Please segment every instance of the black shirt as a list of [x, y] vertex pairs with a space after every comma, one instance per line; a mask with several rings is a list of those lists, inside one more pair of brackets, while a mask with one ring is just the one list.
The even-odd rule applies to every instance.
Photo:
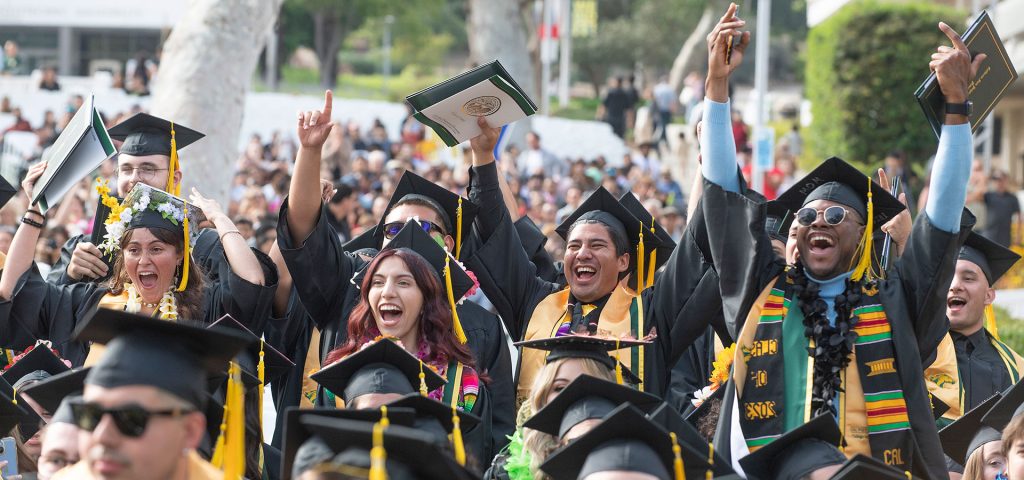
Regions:
[[956, 332], [950, 331], [950, 335], [953, 340], [957, 358], [957, 363], [965, 398], [963, 399], [965, 411], [970, 410], [996, 393], [1001, 392], [1010, 386], [1012, 382], [1001, 357], [989, 338], [986, 330], [983, 328], [970, 335], [966, 336]]

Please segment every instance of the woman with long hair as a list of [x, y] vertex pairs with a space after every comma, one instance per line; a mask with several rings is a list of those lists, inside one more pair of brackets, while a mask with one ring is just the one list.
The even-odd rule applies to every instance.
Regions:
[[[114, 260], [113, 276], [103, 284], [83, 283], [60, 285], [47, 283], [31, 265], [34, 249], [47, 217], [31, 207], [26, 213], [12, 243], [4, 270], [0, 276], [0, 323], [2, 327], [4, 347], [22, 349], [41, 340], [50, 340], [61, 356], [76, 366], [85, 363], [91, 346], [74, 340], [72, 334], [79, 322], [87, 318], [95, 307], [117, 309], [173, 321], [179, 318], [210, 323], [227, 312], [255, 332], [262, 332], [273, 297], [277, 274], [272, 262], [250, 248], [216, 201], [204, 197], [193, 189], [192, 204], [161, 190], [138, 183], [120, 204], [108, 196], [109, 190], [100, 189], [106, 205], [112, 209], [105, 222], [106, 234], [98, 248]], [[199, 231], [200, 211], [217, 227], [226, 260], [217, 272], [205, 272], [192, 258], [193, 234]], [[45, 161], [31, 167], [22, 185], [30, 199], [36, 183], [46, 168]]]

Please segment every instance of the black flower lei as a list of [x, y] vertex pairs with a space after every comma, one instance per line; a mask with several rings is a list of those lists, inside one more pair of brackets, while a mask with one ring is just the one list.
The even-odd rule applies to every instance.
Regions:
[[814, 360], [811, 407], [814, 415], [836, 412], [838, 393], [843, 391], [842, 384], [842, 372], [850, 362], [850, 357], [858, 334], [852, 330], [860, 318], [851, 315], [852, 309], [861, 301], [861, 283], [847, 279], [844, 292], [835, 298], [834, 307], [836, 314], [835, 326], [830, 325], [827, 315], [827, 303], [820, 297], [818, 285], [807, 278], [803, 265], [798, 262], [796, 266], [789, 269], [787, 274], [799, 306], [804, 315], [805, 337], [814, 340], [814, 348], [808, 348], [808, 353]]

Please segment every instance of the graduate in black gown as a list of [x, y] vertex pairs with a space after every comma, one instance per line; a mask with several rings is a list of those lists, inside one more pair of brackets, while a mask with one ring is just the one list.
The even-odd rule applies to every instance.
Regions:
[[[278, 226], [278, 241], [285, 260], [293, 276], [298, 296], [315, 325], [309, 352], [314, 352], [313, 344], [317, 344], [320, 363], [329, 351], [345, 342], [348, 317], [359, 300], [359, 292], [350, 281], [367, 261], [346, 252], [321, 212], [322, 201], [319, 187], [320, 149], [331, 127], [330, 118], [331, 98], [329, 92], [324, 111], [303, 112], [297, 132], [302, 146], [299, 150], [288, 198], [282, 206]], [[400, 182], [376, 231], [377, 246], [383, 246], [409, 218], [414, 218], [457, 259], [464, 259], [470, 252], [461, 250], [474, 243], [470, 241], [472, 220], [477, 208], [468, 201], [408, 171]], [[464, 302], [456, 308], [468, 346], [482, 372], [489, 376], [493, 395], [494, 422], [492, 430], [494, 453], [503, 446], [514, 429], [514, 399], [510, 356], [497, 317], [472, 302]], [[303, 395], [314, 396], [315, 392], [303, 391]], [[329, 405], [317, 398], [316, 404]]]
[[[41, 340], [49, 340], [61, 356], [76, 366], [86, 363], [91, 346], [72, 338], [72, 331], [97, 307], [123, 310], [170, 320], [185, 319], [210, 323], [225, 314], [230, 314], [256, 332], [261, 332], [269, 315], [276, 279], [276, 269], [256, 256], [215, 201], [205, 198], [193, 191], [193, 204], [139, 182], [121, 205], [125, 211], [107, 223], [108, 237], [103, 246], [115, 261], [115, 275], [105, 284], [85, 283], [58, 285], [47, 283], [31, 264], [34, 250], [45, 216], [31, 210], [15, 236], [5, 270], [0, 275], [0, 317], [3, 346], [20, 350]], [[216, 281], [207, 280], [201, 267], [194, 264], [190, 254], [193, 239], [187, 225], [199, 225], [200, 212], [205, 212], [217, 228], [225, 243], [224, 260]], [[30, 192], [45, 167], [45, 162], [32, 167], [22, 187]]]
[[[924, 478], [945, 478], [946, 471], [924, 382], [922, 361], [932, 355], [949, 326], [941, 314], [959, 250], [973, 223], [973, 216], [962, 214], [972, 153], [970, 131], [966, 116], [947, 114], [935, 161], [928, 205], [918, 218], [902, 256], [885, 272], [876, 272], [871, 261], [873, 232], [905, 208], [893, 196], [837, 157], [826, 161], [779, 198], [797, 210], [799, 261], [790, 269], [773, 251], [764, 227], [765, 205], [740, 195], [745, 188], [735, 173], [735, 147], [729, 122], [728, 77], [741, 62], [750, 38], [732, 5], [708, 38], [710, 53], [701, 147], [706, 184], [703, 199], [704, 214], [720, 220], [706, 223], [713, 257], [719, 275], [726, 321], [738, 327], [737, 347], [715, 443], [735, 461], [747, 451], [755, 451], [817, 414], [837, 416], [847, 455], [863, 453]], [[943, 29], [957, 48], [938, 53], [933, 65], [948, 102], [963, 101], [973, 69], [960, 39], [943, 24]], [[742, 36], [739, 46], [732, 48], [731, 63], [726, 63], [726, 45], [734, 34]]]

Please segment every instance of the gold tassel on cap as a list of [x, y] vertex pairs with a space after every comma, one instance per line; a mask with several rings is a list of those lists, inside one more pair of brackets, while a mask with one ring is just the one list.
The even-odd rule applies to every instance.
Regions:
[[[648, 269], [646, 280], [646, 284], [642, 287], [643, 289], [650, 288], [653, 286], [657, 260], [657, 250], [655, 247], [651, 252]], [[652, 220], [650, 228], [651, 235], [654, 235], [656, 231], [655, 226], [655, 220], [652, 215]], [[641, 288], [639, 284], [637, 288]]]
[[624, 381], [622, 369], [622, 365], [619, 359], [619, 353], [620, 341], [617, 337], [616, 341], [615, 360], [616, 363], [615, 368], [615, 375], [616, 381], [618, 385], [623, 385]]
[[424, 365], [422, 360], [420, 360], [420, 370], [418, 375], [420, 384], [419, 385], [419, 391], [422, 396], [426, 397], [429, 393], [425, 380]]
[[672, 449], [674, 457], [673, 465], [674, 469], [674, 475], [676, 480], [685, 480], [684, 462], [683, 461], [681, 452], [681, 448], [678, 443], [676, 434], [674, 432], [670, 432], [670, 436], [672, 444]]
[[184, 250], [182, 272], [182, 277], [176, 291], [180, 292], [185, 290], [187, 286], [189, 274], [191, 253], [190, 248], [190, 244], [188, 207], [187, 206], [183, 207], [183, 212]]
[[994, 309], [992, 304], [990, 304], [985, 306], [984, 313], [985, 322], [984, 323], [984, 327], [995, 340], [1000, 341], [996, 321]]
[[466, 456], [460, 423], [460, 419], [458, 415], [457, 409], [454, 405], [452, 408], [452, 420], [453, 426], [451, 434], [455, 459], [460, 466], [465, 466], [466, 462]]
[[260, 345], [259, 358], [257, 368], [257, 374], [259, 382], [258, 399], [258, 414], [261, 437], [262, 441], [263, 423], [263, 396], [265, 385], [265, 350], [264, 352], [265, 343], [261, 338]]
[[456, 232], [455, 255], [457, 259], [461, 259], [462, 232], [463, 226], [463, 216], [462, 197], [458, 196], [458, 205], [456, 211]]
[[245, 472], [245, 434], [244, 387], [241, 380], [240, 368], [237, 363], [231, 362], [229, 367], [227, 389], [220, 437], [217, 442], [217, 447], [214, 453], [211, 463], [223, 471], [225, 480], [241, 480]]
[[370, 468], [368, 480], [387, 480], [386, 463], [386, 451], [384, 445], [383, 431], [385, 427], [384, 424], [386, 417], [382, 417], [381, 422], [374, 424], [372, 436], [372, 447], [370, 453]]
[[708, 445], [709, 449], [708, 450], [708, 461], [709, 467], [706, 471], [705, 480], [713, 480], [714, 456], [714, 448], [713, 443], [709, 442]]
[[873, 229], [874, 217], [872, 186], [872, 182], [869, 177], [868, 182], [868, 189], [866, 206], [867, 208], [867, 217], [865, 220], [865, 229], [864, 234], [860, 243], [860, 255], [851, 278], [855, 282], [863, 279], [867, 281], [873, 280], [878, 277], [873, 271], [872, 259], [873, 251]]
[[445, 263], [444, 272], [446, 291], [452, 315], [454, 332], [460, 344], [467, 344], [467, 338], [460, 321], [456, 307], [456, 300], [454, 297], [451, 275], [450, 257], [446, 252], [445, 257]]
[[168, 175], [166, 191], [176, 196], [180, 196], [180, 184], [176, 183], [174, 179], [175, 172], [179, 170], [179, 160], [176, 145], [176, 137], [174, 127], [174, 123], [170, 121], [171, 130], [170, 157], [168, 169]]

